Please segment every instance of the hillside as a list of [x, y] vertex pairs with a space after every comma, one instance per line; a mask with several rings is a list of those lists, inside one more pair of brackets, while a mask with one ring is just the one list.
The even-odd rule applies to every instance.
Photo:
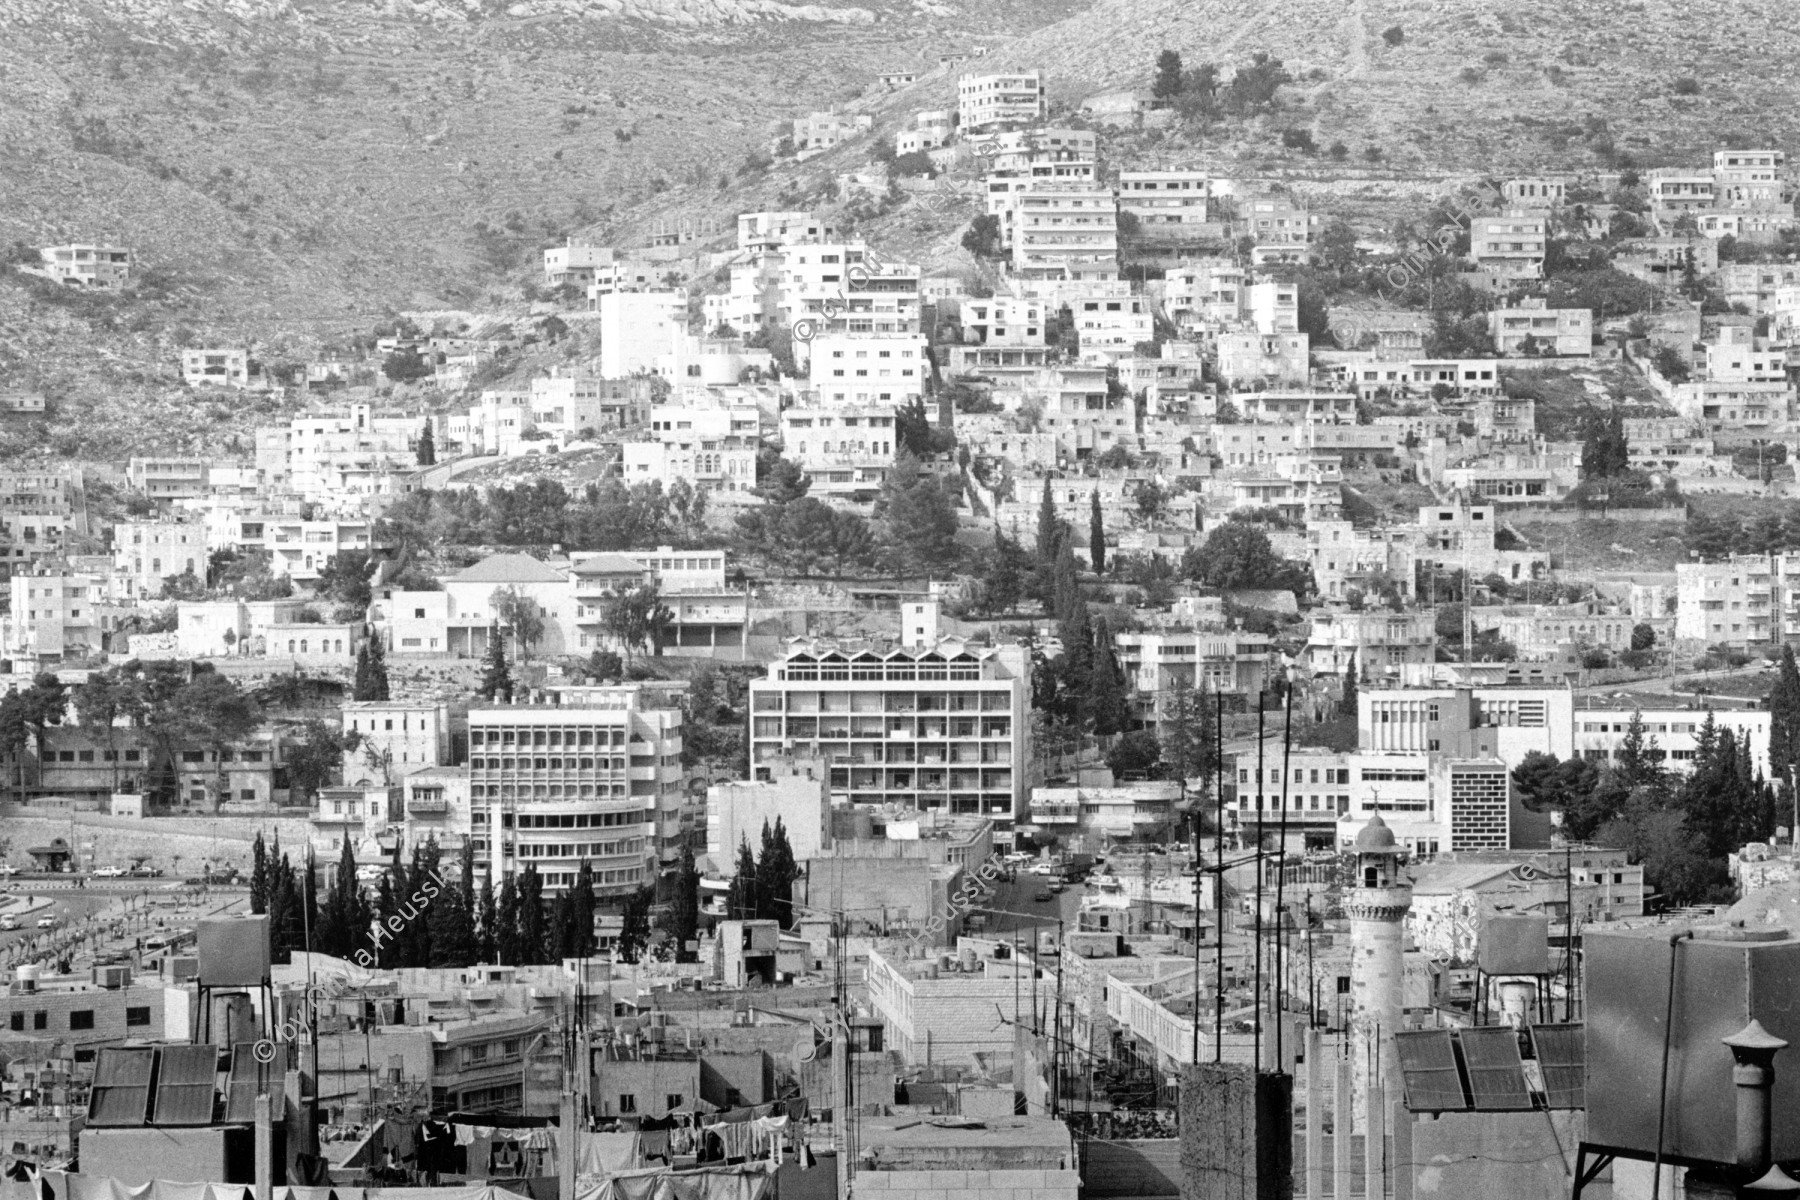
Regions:
[[[1591, 168], [1608, 162], [1607, 147], [1648, 165], [1694, 161], [1722, 141], [1787, 146], [1800, 119], [1785, 66], [1800, 46], [1790, 7], [1778, 0], [1699, 5], [1672, 0], [1598, 3], [1593, 0], [1133, 0], [1100, 0], [1090, 10], [1009, 43], [993, 60], [1000, 65], [1045, 68], [1053, 98], [1069, 103], [1108, 89], [1148, 89], [1157, 50], [1176, 48], [1189, 66], [1210, 61], [1231, 69], [1262, 50], [1282, 59], [1299, 82], [1282, 95], [1287, 111], [1268, 119], [1269, 128], [1308, 126], [1321, 148], [1341, 139], [1354, 152], [1377, 145], [1389, 165], [1456, 172]], [[1279, 159], [1278, 140], [1266, 130], [1261, 138], [1223, 134], [1169, 139], [1215, 162], [1247, 149]], [[1682, 76], [1694, 79], [1698, 94], [1677, 95], [1675, 85]], [[1392, 45], [1382, 35], [1397, 26], [1401, 38]], [[1589, 116], [1606, 124], [1604, 132], [1588, 127]]]
[[[45, 387], [59, 408], [53, 419], [0, 426], [0, 450], [116, 457], [131, 450], [224, 449], [270, 415], [241, 405], [197, 404], [172, 385], [178, 345], [251, 340], [266, 358], [303, 356], [404, 309], [516, 309], [541, 248], [571, 233], [636, 245], [660, 225], [763, 207], [827, 206], [890, 253], [942, 269], [969, 265], [956, 240], [976, 205], [941, 192], [880, 206], [832, 200], [834, 174], [867, 164], [871, 139], [766, 170], [749, 165], [782, 120], [835, 104], [875, 113], [882, 134], [917, 109], [954, 103], [954, 72], [937, 68], [938, 55], [987, 46], [986, 67], [1044, 66], [1059, 107], [1107, 89], [1146, 87], [1158, 48], [1233, 68], [1261, 49], [1279, 55], [1299, 78], [1270, 114], [1223, 124], [1118, 133], [1107, 146], [1113, 162], [1202, 161], [1225, 173], [1284, 175], [1321, 207], [1372, 223], [1426, 206], [1445, 175], [1642, 162], [1693, 160], [1723, 138], [1786, 144], [1797, 116], [1780, 61], [1796, 44], [1773, 0], [1743, 0], [1724, 21], [1665, 0], [1609, 9], [1540, 0], [1352, 0], [838, 0], [808, 5], [772, 0], [6, 0], [0, 0], [0, 244], [116, 239], [138, 249], [149, 284], [128, 301], [69, 307], [0, 277], [0, 383]], [[1279, 149], [1279, 130], [1301, 125], [1351, 148], [1348, 164]], [[922, 72], [917, 85], [885, 94], [874, 76], [897, 68]], [[1698, 79], [1698, 96], [1672, 94], [1680, 75]]]

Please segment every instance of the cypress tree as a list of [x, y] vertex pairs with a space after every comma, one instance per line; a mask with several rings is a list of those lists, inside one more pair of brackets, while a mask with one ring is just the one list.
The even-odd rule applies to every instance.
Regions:
[[523, 965], [523, 948], [520, 936], [520, 894], [516, 874], [507, 874], [503, 879], [498, 900], [492, 938], [497, 961], [503, 965]]
[[1769, 762], [1773, 778], [1789, 788], [1794, 784], [1796, 764], [1800, 764], [1800, 673], [1792, 645], [1783, 644], [1777, 679], [1769, 698], [1770, 720]]
[[741, 841], [737, 858], [736, 871], [727, 896], [727, 913], [731, 919], [754, 919], [757, 915], [756, 903], [757, 875], [756, 858], [747, 841]]
[[250, 882], [249, 901], [252, 914], [263, 914], [267, 912], [269, 880], [267, 849], [260, 831], [255, 836], [252, 847], [253, 855], [253, 862]]
[[368, 694], [356, 698], [384, 702], [390, 700], [390, 684], [385, 662], [385, 652], [382, 640], [378, 633], [363, 644], [368, 674]]
[[497, 703], [510, 703], [513, 697], [514, 685], [499, 626], [490, 627], [483, 674], [478, 693], [481, 697]]
[[1090, 494], [1089, 535], [1090, 556], [1093, 570], [1098, 575], [1104, 575], [1106, 570], [1106, 556], [1104, 526], [1100, 499], [1097, 486]]
[[417, 442], [417, 464], [421, 466], [430, 466], [435, 465], [435, 440], [431, 422], [427, 419], [424, 424], [419, 438]]
[[1352, 654], [1344, 673], [1340, 705], [1340, 715], [1352, 718], [1356, 717], [1359, 703], [1358, 696], [1359, 681], [1356, 656]]
[[699, 923], [699, 886], [700, 878], [691, 846], [684, 844], [676, 877], [670, 922], [670, 933], [676, 944], [677, 962], [693, 961], [694, 953], [686, 949], [687, 942], [697, 940]]
[[1107, 736], [1123, 733], [1130, 728], [1131, 713], [1122, 669], [1117, 658], [1115, 642], [1105, 617], [1097, 617], [1093, 624], [1094, 651], [1088, 678], [1088, 708], [1096, 735]]
[[595, 950], [594, 923], [597, 907], [592, 866], [584, 859], [580, 862], [575, 883], [570, 893], [570, 914], [573, 927], [568, 953], [570, 957], [584, 958], [592, 955]]
[[483, 879], [479, 900], [478, 953], [479, 960], [484, 963], [494, 963], [498, 961], [496, 945], [498, 912], [491, 876]]
[[542, 879], [533, 863], [529, 863], [521, 877], [519, 889], [519, 940], [523, 963], [540, 964], [549, 961], [548, 929], [542, 894]]

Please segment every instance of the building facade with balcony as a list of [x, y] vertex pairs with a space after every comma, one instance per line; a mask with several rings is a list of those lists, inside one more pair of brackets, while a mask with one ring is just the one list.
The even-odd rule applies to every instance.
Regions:
[[1012, 846], [1015, 823], [1027, 804], [1030, 763], [1029, 656], [1020, 646], [985, 647], [947, 638], [917, 647], [857, 647], [824, 642], [797, 642], [769, 668], [768, 677], [750, 682], [751, 765], [756, 779], [770, 778], [774, 759], [812, 756], [826, 761], [834, 800], [981, 816], [994, 822], [996, 845]]
[[469, 715], [470, 820], [475, 849], [496, 882], [535, 864], [546, 893], [557, 894], [572, 886], [583, 860], [592, 868], [597, 895], [617, 898], [631, 894], [653, 879], [656, 866], [678, 859], [689, 815], [684, 811], [680, 710], [650, 706], [636, 685], [559, 689], [551, 693], [557, 703], [472, 708]]

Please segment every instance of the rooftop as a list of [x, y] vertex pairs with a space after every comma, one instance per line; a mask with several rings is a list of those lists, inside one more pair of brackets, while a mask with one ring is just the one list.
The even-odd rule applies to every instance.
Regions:
[[448, 582], [505, 584], [510, 583], [561, 583], [566, 581], [566, 576], [537, 559], [521, 554], [493, 554], [449, 578]]

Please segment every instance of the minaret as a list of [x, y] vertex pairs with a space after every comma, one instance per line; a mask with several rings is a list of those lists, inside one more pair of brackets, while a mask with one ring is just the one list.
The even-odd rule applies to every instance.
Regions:
[[1351, 922], [1351, 984], [1348, 1046], [1353, 1065], [1356, 1113], [1363, 1112], [1373, 1063], [1379, 1053], [1388, 1062], [1383, 1045], [1400, 1026], [1404, 1006], [1403, 923], [1412, 903], [1412, 890], [1399, 873], [1401, 852], [1391, 831], [1378, 812], [1357, 836], [1354, 848], [1356, 877], [1346, 899], [1345, 910]]

